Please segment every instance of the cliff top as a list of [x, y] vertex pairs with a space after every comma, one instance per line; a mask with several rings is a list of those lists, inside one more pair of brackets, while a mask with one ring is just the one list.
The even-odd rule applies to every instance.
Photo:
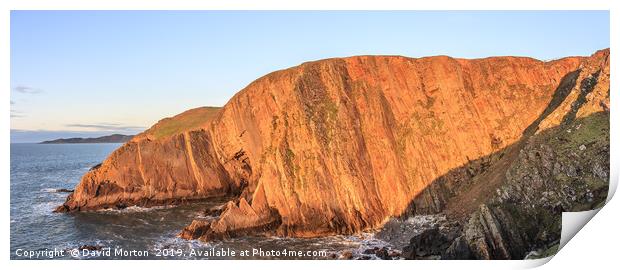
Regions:
[[191, 109], [172, 117], [165, 118], [159, 121], [150, 128], [137, 136], [135, 137], [138, 138], [151, 136], [156, 139], [159, 139], [167, 137], [187, 131], [200, 128], [204, 126], [217, 115], [221, 108], [219, 107], [200, 107], [198, 108]]

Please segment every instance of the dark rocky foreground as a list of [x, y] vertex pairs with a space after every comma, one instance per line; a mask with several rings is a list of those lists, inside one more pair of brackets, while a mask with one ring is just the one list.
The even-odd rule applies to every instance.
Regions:
[[[505, 182], [491, 194], [487, 201], [480, 203], [473, 213], [460, 217], [446, 208], [431, 215], [415, 215], [407, 219], [394, 219], [389, 222], [377, 233], [377, 237], [403, 249], [402, 257], [408, 259], [516, 259], [545, 257], [555, 254], [560, 240], [561, 228], [561, 213], [594, 209], [603, 206], [608, 192], [609, 166], [609, 112], [601, 112], [543, 132], [530, 138], [519, 151], [517, 159], [505, 171]], [[494, 170], [492, 163], [488, 170]]]
[[[404, 258], [411, 259], [519, 259], [551, 256], [557, 252], [561, 234], [561, 212], [586, 211], [604, 206], [608, 192], [610, 163], [609, 72], [609, 59], [607, 54], [598, 65], [586, 61], [580, 68], [564, 77], [545, 110], [524, 132], [520, 140], [487, 156], [472, 161], [438, 178], [414, 199], [400, 220], [394, 220], [385, 225], [378, 236], [402, 248]], [[414, 236], [406, 244], [394, 242], [394, 231]], [[440, 215], [423, 219], [420, 226], [420, 216], [425, 214]], [[411, 220], [401, 220], [413, 216], [413, 226]]]

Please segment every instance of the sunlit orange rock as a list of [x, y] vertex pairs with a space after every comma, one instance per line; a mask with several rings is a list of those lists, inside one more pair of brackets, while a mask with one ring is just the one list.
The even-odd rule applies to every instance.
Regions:
[[548, 62], [522, 57], [495, 57], [469, 60], [440, 56], [415, 59], [397, 56], [361, 56], [321, 60], [274, 72], [256, 80], [238, 93], [221, 109], [205, 108], [179, 115], [155, 126], [118, 149], [98, 168], [87, 173], [59, 211], [72, 211], [124, 206], [166, 204], [222, 196], [236, 196], [215, 221], [195, 223], [182, 237], [208, 239], [268, 230], [276, 235], [306, 237], [339, 233], [351, 233], [381, 225], [390, 217], [402, 214], [414, 197], [437, 178], [454, 168], [503, 148], [517, 141], [546, 108], [563, 79], [583, 65], [608, 65], [608, 49], [589, 57], [570, 57]]

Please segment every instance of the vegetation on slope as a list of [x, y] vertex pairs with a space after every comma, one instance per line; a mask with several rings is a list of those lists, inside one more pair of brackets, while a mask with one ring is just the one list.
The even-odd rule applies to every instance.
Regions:
[[209, 123], [217, 114], [221, 108], [219, 107], [198, 107], [200, 108], [191, 109], [175, 116], [163, 119], [149, 129], [144, 132], [144, 135], [151, 135], [156, 139], [160, 139], [191, 130], [197, 129], [202, 127]]

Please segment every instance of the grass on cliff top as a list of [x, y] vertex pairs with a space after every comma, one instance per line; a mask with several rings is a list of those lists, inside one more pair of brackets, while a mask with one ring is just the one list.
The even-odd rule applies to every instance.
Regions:
[[145, 132], [145, 134], [154, 136], [157, 139], [159, 139], [167, 137], [187, 131], [197, 129], [206, 125], [215, 117], [221, 108], [217, 107], [198, 107], [200, 108], [191, 109], [173, 117], [165, 118], [161, 120]]
[[562, 152], [567, 151], [574, 151], [580, 147], [581, 145], [588, 146], [595, 144], [609, 144], [609, 136], [610, 122], [609, 113], [599, 112], [582, 118], [578, 118], [569, 126], [564, 129], [552, 129], [556, 131], [547, 136], [544, 136], [541, 140], [558, 147]]

